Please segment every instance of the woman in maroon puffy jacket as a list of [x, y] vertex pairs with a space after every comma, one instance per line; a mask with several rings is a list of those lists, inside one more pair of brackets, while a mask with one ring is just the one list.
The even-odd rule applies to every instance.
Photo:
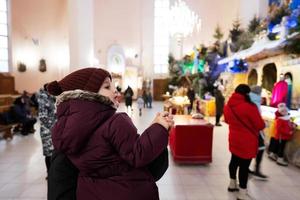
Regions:
[[79, 175], [77, 185], [77, 199], [80, 200], [116, 200], [120, 199], [127, 200], [159, 200], [158, 189], [152, 176], [149, 172], [146, 166], [160, 154], [167, 147], [168, 141], [168, 129], [173, 123], [172, 118], [166, 114], [158, 114], [149, 128], [145, 130], [143, 134], [139, 135], [136, 128], [126, 113], [115, 113], [118, 106], [118, 95], [112, 83], [111, 77], [109, 73], [103, 69], [91, 68], [84, 68], [70, 74], [58, 82], [54, 81], [48, 85], [48, 90], [50, 94], [57, 96], [57, 122], [52, 130], [52, 137], [55, 150], [64, 153], [79, 170]]
[[[227, 103], [224, 108], [224, 113], [225, 121], [229, 126], [229, 149], [232, 155], [229, 165], [230, 181], [228, 191], [239, 191], [238, 195], [238, 199], [249, 199], [247, 192], [248, 169], [252, 158], [256, 157], [258, 146], [258, 139], [259, 131], [265, 127], [265, 124], [255, 104], [251, 102], [249, 95], [250, 90], [249, 86], [244, 84], [240, 84], [232, 95]], [[236, 174], [239, 167], [239, 188], [237, 187]]]

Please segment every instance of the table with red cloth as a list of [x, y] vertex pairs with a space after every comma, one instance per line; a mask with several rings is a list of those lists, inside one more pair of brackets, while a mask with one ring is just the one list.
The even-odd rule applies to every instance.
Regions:
[[180, 163], [208, 163], [212, 162], [212, 149], [213, 129], [213, 125], [205, 120], [201, 119], [194, 119], [189, 115], [175, 115], [174, 118], [175, 123], [174, 127], [170, 131], [169, 144], [172, 155], [175, 162]]

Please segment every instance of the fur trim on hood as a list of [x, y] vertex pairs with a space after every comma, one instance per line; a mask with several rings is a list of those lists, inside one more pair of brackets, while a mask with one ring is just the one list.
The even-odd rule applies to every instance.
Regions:
[[56, 107], [57, 106], [61, 103], [74, 99], [85, 100], [89, 101], [98, 102], [115, 108], [114, 104], [108, 97], [101, 95], [100, 94], [82, 90], [77, 89], [77, 90], [66, 91], [61, 94], [57, 97], [56, 103]]

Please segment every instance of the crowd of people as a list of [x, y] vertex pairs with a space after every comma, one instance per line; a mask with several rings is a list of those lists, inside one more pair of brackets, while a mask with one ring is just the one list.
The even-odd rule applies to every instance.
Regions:
[[[116, 113], [120, 102], [121, 88], [114, 87], [110, 73], [103, 69], [97, 68], [84, 68], [68, 75], [61, 80], [45, 84], [36, 94], [31, 97], [25, 92], [15, 100], [14, 104], [8, 112], [1, 114], [1, 121], [6, 123], [19, 122], [21, 134], [26, 135], [34, 132], [34, 125], [37, 121], [32, 112], [32, 106], [37, 109], [40, 122], [40, 132], [47, 171], [48, 185], [48, 199], [56, 199], [60, 195], [67, 198], [86, 199], [141, 199], [158, 200], [159, 196], [154, 173], [149, 167], [155, 159], [167, 159], [162, 156], [168, 145], [168, 131], [174, 122], [172, 115], [167, 112], [157, 114], [149, 128], [139, 135], [129, 116], [125, 113]], [[262, 87], [258, 86], [238, 85], [226, 103], [223, 94], [225, 87], [221, 84], [217, 84], [214, 91], [216, 109], [215, 126], [221, 126], [221, 118], [224, 113], [224, 121], [229, 125], [229, 149], [231, 156], [228, 167], [230, 180], [228, 188], [228, 192], [238, 192], [237, 197], [242, 200], [250, 198], [247, 192], [247, 186], [249, 175], [265, 180], [269, 177], [262, 173], [261, 166], [266, 141], [264, 132], [265, 124], [261, 114]], [[268, 148], [269, 158], [275, 161], [278, 165], [287, 166], [288, 164], [284, 157], [284, 151], [287, 141], [291, 139], [296, 126], [290, 119], [286, 102], [276, 102], [278, 108], [275, 114], [275, 134], [271, 137]], [[152, 108], [152, 96], [150, 90], [144, 90], [137, 98], [137, 106], [141, 117], [143, 108]], [[132, 108], [134, 92], [129, 85], [123, 94], [127, 111]], [[189, 112], [195, 99], [195, 93], [193, 88], [189, 88], [187, 94], [190, 101]], [[251, 160], [255, 159], [255, 168], [251, 171], [250, 166]], [[161, 170], [161, 178], [167, 167], [163, 170], [159, 167], [154, 171]]]
[[[263, 130], [265, 127], [265, 123], [261, 115], [261, 86], [252, 86], [251, 88], [245, 84], [241, 84], [234, 90], [236, 91], [232, 94], [224, 108], [224, 115], [225, 121], [229, 126], [229, 150], [231, 153], [231, 159], [229, 165], [230, 182], [228, 187], [228, 191], [233, 192], [238, 191], [238, 199], [251, 199], [247, 192], [247, 185], [249, 173], [262, 180], [266, 180], [268, 177], [261, 172], [261, 162], [263, 157], [263, 153], [265, 149], [265, 136]], [[284, 151], [287, 141], [291, 139], [296, 126], [291, 120], [289, 116], [288, 109], [285, 102], [279, 102], [277, 105], [277, 110], [275, 114], [275, 135], [271, 137], [268, 150], [269, 156], [272, 160], [275, 160], [278, 165], [287, 166], [288, 164], [284, 157]], [[251, 160], [255, 158], [255, 168], [252, 172], [249, 168]], [[237, 169], [238, 171], [239, 186], [237, 183]]]
[[[152, 108], [152, 95], [150, 90], [148, 89], [144, 89], [142, 93], [143, 94], [138, 94], [137, 99], [137, 105], [139, 112], [139, 116], [142, 116], [142, 112], [143, 108]], [[127, 114], [131, 108], [132, 112], [133, 110], [133, 109], [132, 105], [134, 93], [133, 89], [129, 86], [128, 86], [126, 90], [125, 90], [123, 94], [124, 96], [125, 101], [125, 105], [127, 109]]]

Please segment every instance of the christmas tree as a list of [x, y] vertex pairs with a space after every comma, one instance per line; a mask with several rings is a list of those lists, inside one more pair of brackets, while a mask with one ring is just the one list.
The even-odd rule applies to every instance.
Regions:
[[219, 25], [218, 23], [216, 29], [215, 27], [215, 32], [213, 36], [216, 40], [217, 42], [221, 42], [219, 41], [223, 38], [224, 34], [223, 34], [220, 26]]
[[241, 24], [239, 20], [240, 19], [235, 20], [233, 23], [233, 27], [230, 31], [230, 37], [232, 42], [234, 43], [238, 41], [239, 36], [243, 33], [243, 29], [240, 28]]
[[248, 28], [248, 32], [255, 34], [259, 33], [261, 30], [261, 21], [258, 17], [254, 16], [253, 18], [249, 23]]

